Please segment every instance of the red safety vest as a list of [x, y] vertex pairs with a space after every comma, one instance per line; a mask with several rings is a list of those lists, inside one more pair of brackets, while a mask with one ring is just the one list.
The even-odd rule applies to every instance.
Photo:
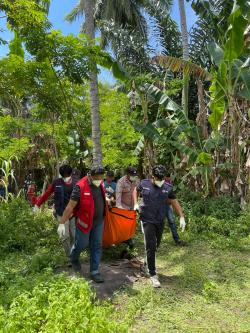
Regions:
[[[77, 218], [77, 226], [82, 232], [86, 234], [89, 233], [92, 227], [93, 222], [94, 210], [94, 202], [92, 192], [89, 183], [87, 175], [86, 177], [82, 178], [77, 184], [80, 188], [80, 199], [75, 211], [75, 214]], [[106, 203], [105, 194], [105, 190], [102, 182], [101, 187], [104, 203], [104, 214], [105, 216]]]

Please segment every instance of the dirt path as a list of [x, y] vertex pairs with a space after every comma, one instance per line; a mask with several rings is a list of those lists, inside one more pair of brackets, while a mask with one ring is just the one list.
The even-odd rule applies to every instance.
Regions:
[[[108, 262], [102, 262], [100, 266], [100, 271], [104, 278], [106, 282], [99, 284], [95, 283], [90, 279], [89, 272], [89, 263], [84, 261], [81, 265], [82, 269], [81, 274], [84, 278], [90, 282], [91, 286], [95, 289], [98, 300], [99, 299], [111, 298], [117, 291], [126, 286], [132, 285], [136, 281], [140, 278], [142, 278], [141, 275], [140, 265], [138, 260], [133, 260], [124, 259]], [[57, 270], [58, 273], [65, 272], [71, 276], [75, 275], [72, 268], [64, 267]]]

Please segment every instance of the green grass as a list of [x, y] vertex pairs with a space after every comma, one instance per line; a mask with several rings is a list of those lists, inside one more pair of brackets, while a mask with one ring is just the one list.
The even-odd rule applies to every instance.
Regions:
[[118, 310], [116, 314], [117, 320], [126, 321], [129, 325], [129, 332], [138, 332], [143, 333], [150, 332], [178, 332], [185, 333], [204, 332], [250, 332], [250, 285], [249, 252], [216, 248], [206, 240], [191, 241], [188, 247], [180, 248], [173, 246], [169, 234], [165, 234], [159, 251], [157, 255], [157, 263], [159, 276], [162, 283], [162, 289], [153, 290], [148, 280], [144, 279], [135, 283], [132, 289], [125, 290], [116, 296], [114, 301]]
[[[148, 279], [142, 277], [132, 286], [116, 292], [112, 301], [95, 303], [96, 311], [109, 320], [103, 324], [101, 320], [99, 325], [108, 325], [110, 320], [110, 332], [148, 333], [157, 332], [163, 333], [170, 332], [190, 333], [201, 332], [250, 332], [250, 271], [249, 238], [228, 238], [224, 236], [213, 234], [199, 235], [186, 232], [181, 236], [188, 241], [188, 246], [183, 248], [175, 247], [169, 233], [165, 232], [157, 256], [157, 264], [159, 276], [162, 283], [162, 288], [157, 290], [152, 288]], [[13, 252], [1, 257], [0, 268], [0, 332], [12, 333], [11, 329], [1, 331], [1, 319], [4, 326], [8, 315], [8, 322], [12, 324], [15, 316], [10, 317], [10, 307], [20, 295], [24, 295], [28, 292], [40, 301], [39, 290], [39, 285], [50, 286], [52, 294], [56, 289], [54, 268], [58, 265], [63, 264], [63, 251], [59, 242], [54, 240], [53, 233], [51, 240], [49, 247], [42, 244], [36, 248], [33, 253]], [[139, 228], [135, 240], [137, 247], [134, 252], [143, 257], [143, 238]], [[75, 298], [68, 295], [68, 323], [74, 325], [76, 319], [71, 319], [70, 309], [74, 309]], [[119, 254], [119, 249], [111, 249], [105, 253], [105, 261]], [[33, 311], [32, 305], [37, 312], [34, 302], [29, 304], [29, 296], [25, 301], [26, 307]], [[72, 288], [78, 293], [75, 283], [75, 278], [72, 282]], [[22, 310], [17, 307], [15, 311], [22, 317]], [[1, 318], [1, 311], [7, 312]], [[47, 308], [48, 313], [52, 316], [51, 310]], [[79, 286], [83, 279], [79, 278]], [[57, 319], [57, 313], [52, 315]], [[36, 332], [32, 329], [29, 333]], [[78, 332], [74, 330], [69, 333]], [[88, 258], [84, 254], [84, 259]]]

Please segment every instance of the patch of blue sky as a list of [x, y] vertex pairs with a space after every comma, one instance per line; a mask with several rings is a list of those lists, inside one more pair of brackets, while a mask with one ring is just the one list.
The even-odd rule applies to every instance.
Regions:
[[[49, 19], [52, 24], [54, 29], [62, 31], [64, 35], [72, 33], [76, 35], [79, 33], [80, 27], [82, 22], [81, 18], [72, 23], [65, 22], [65, 17], [70, 11], [78, 2], [78, 0], [69, 0], [65, 1], [59, 0], [52, 0], [49, 15]], [[190, 5], [190, 3], [186, 3], [186, 11], [188, 30], [190, 30], [196, 20], [196, 16]], [[0, 28], [4, 30], [3, 32], [0, 32], [0, 37], [1, 37], [8, 42], [12, 39], [13, 34], [7, 29], [6, 25], [6, 21], [4, 18], [0, 20]], [[109, 70], [102, 69], [99, 75], [99, 79], [104, 82], [112, 84], [116, 81]], [[161, 50], [159, 42], [155, 37], [152, 31], [150, 31], [150, 38], [149, 42], [151, 47], [155, 49], [155, 53], [159, 53]], [[179, 13], [178, 4], [178, 0], [174, 0], [171, 15], [174, 20], [180, 25]], [[8, 45], [0, 45], [0, 58], [4, 57], [8, 52]], [[150, 22], [151, 27], [154, 22]]]

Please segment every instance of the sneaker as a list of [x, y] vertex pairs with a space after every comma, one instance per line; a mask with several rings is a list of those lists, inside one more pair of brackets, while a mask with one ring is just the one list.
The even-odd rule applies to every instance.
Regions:
[[104, 280], [100, 273], [95, 273], [97, 274], [91, 275], [91, 279], [96, 283], [103, 283], [104, 281]]
[[75, 273], [80, 273], [81, 271], [81, 265], [79, 261], [74, 261], [76, 262], [70, 262], [72, 263], [72, 267]]
[[176, 246], [178, 246], [182, 247], [187, 245], [187, 243], [186, 242], [182, 240], [178, 240], [177, 242], [176, 240], [176, 244], [175, 242]]
[[155, 276], [151, 276], [150, 279], [153, 287], [156, 288], [160, 288], [161, 286], [161, 284], [160, 283], [157, 275], [153, 275]]

